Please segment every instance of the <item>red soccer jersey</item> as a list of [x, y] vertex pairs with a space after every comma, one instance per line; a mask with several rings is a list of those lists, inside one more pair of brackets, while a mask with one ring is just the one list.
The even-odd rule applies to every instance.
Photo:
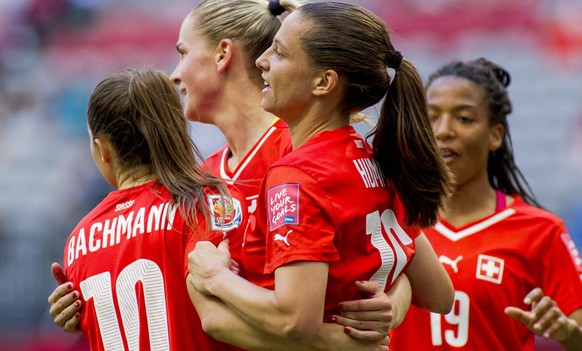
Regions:
[[227, 144], [221, 148], [205, 160], [205, 163], [211, 173], [230, 184], [234, 184], [245, 196], [248, 206], [248, 212], [251, 213], [255, 211], [259, 190], [260, 184], [267, 171], [272, 164], [288, 153], [292, 151], [292, 146], [290, 134], [286, 123], [279, 119], [276, 119], [271, 127], [267, 130], [246, 155], [235, 170], [228, 169], [228, 158], [230, 154], [230, 149]]
[[447, 315], [432, 314], [417, 308], [411, 307], [403, 323], [392, 331], [390, 350], [394, 351], [411, 350], [497, 350], [518, 351], [534, 349], [534, 335], [522, 324], [504, 314], [505, 307], [514, 306], [527, 310], [531, 308], [522, 302], [526, 294], [536, 287], [541, 287], [544, 293], [554, 299], [566, 316], [582, 306], [582, 261], [562, 221], [548, 212], [529, 205], [517, 196], [512, 204], [488, 217], [457, 229], [441, 219], [434, 228], [429, 229], [425, 232], [441, 261], [451, 278], [456, 291], [453, 311]]
[[355, 284], [356, 280], [373, 280], [387, 288], [403, 270], [414, 253], [414, 239], [418, 234], [418, 230], [401, 226], [404, 221], [404, 209], [394, 188], [387, 183], [378, 165], [373, 159], [370, 147], [352, 127], [319, 133], [302, 146], [274, 164], [269, 170], [261, 187], [261, 195], [256, 215], [257, 227], [248, 232], [243, 252], [244, 263], [250, 280], [267, 288], [273, 288], [274, 281], [272, 272], [278, 267], [294, 261], [314, 261], [329, 262], [329, 279], [326, 293], [325, 314], [334, 313], [339, 302], [361, 298]]
[[[170, 195], [165, 187], [151, 182], [134, 188], [113, 191], [77, 225], [67, 241], [64, 253], [64, 263], [67, 277], [81, 292], [83, 303], [80, 326], [91, 345], [91, 350], [198, 350], [202, 351], [231, 350], [231, 346], [218, 342], [203, 332], [200, 322], [186, 289], [184, 276], [187, 271], [187, 254], [198, 239], [206, 239], [217, 243], [232, 232], [214, 231], [205, 234], [206, 223], [200, 211], [198, 217], [201, 229], [198, 235], [189, 235], [179, 210], [170, 203]], [[211, 229], [236, 228], [235, 222], [240, 220], [240, 203], [237, 210], [221, 210], [211, 215]], [[218, 203], [213, 194], [207, 193], [207, 199], [212, 208]]]

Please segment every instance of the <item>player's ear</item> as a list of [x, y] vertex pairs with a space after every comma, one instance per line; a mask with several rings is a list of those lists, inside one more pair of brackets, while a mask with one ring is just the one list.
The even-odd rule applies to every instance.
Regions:
[[95, 142], [98, 151], [101, 158], [101, 161], [106, 164], [111, 162], [112, 158], [112, 152], [110, 143], [105, 139], [103, 138], [95, 138], [94, 142]]
[[223, 72], [227, 70], [229, 66], [232, 59], [234, 49], [234, 45], [231, 39], [222, 39], [217, 46], [215, 50], [214, 59], [217, 65], [218, 72]]
[[332, 70], [326, 70], [318, 74], [315, 78], [315, 86], [313, 90], [313, 94], [317, 96], [327, 95], [335, 89], [338, 85], [339, 81], [339, 77], [336, 71]]
[[497, 124], [491, 128], [489, 142], [489, 150], [493, 152], [497, 150], [501, 145], [503, 141], [505, 130], [504, 126], [501, 124]]

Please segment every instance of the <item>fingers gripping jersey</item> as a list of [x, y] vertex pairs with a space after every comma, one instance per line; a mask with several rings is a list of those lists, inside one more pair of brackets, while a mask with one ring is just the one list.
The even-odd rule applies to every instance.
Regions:
[[530, 311], [530, 306], [523, 304], [524, 297], [535, 287], [541, 287], [544, 293], [554, 299], [561, 310], [567, 315], [582, 307], [582, 261], [562, 221], [552, 214], [529, 205], [517, 196], [515, 201], [509, 206], [488, 217], [457, 229], [441, 219], [435, 227], [424, 231], [441, 262], [449, 274], [456, 291], [453, 311], [445, 316], [430, 313], [411, 307], [403, 323], [391, 332], [391, 350], [397, 351], [406, 350], [534, 350], [534, 335], [525, 326], [504, 314], [505, 307], [514, 306]]
[[[198, 232], [190, 233], [179, 211], [170, 201], [170, 195], [165, 187], [156, 185], [152, 182], [141, 186], [112, 192], [78, 224], [69, 237], [64, 252], [64, 264], [68, 279], [80, 290], [83, 303], [80, 325], [93, 350], [231, 350], [231, 346], [216, 341], [203, 332], [199, 319], [188, 295], [185, 283], [185, 273], [187, 269], [187, 255], [197, 240], [204, 239], [217, 243], [225, 237], [231, 237], [235, 240], [236, 221], [241, 211], [241, 205], [231, 211], [221, 210], [211, 216], [211, 231], [205, 235], [206, 225], [203, 214], [198, 212]], [[209, 191], [207, 201], [216, 203], [213, 192]], [[226, 232], [219, 230], [221, 225], [231, 230]]]
[[414, 240], [419, 230], [404, 227], [404, 210], [394, 188], [387, 183], [379, 168], [372, 158], [369, 146], [350, 126], [336, 130], [320, 133], [273, 165], [269, 171], [262, 185], [259, 206], [256, 213], [255, 230], [247, 233], [243, 256], [249, 279], [263, 286], [272, 288], [274, 283], [272, 273], [278, 267], [294, 261], [310, 261], [329, 262], [329, 277], [326, 295], [326, 313], [332, 313], [339, 302], [351, 300], [360, 297], [355, 284], [356, 280], [374, 280], [387, 288], [403, 270], [414, 253]]

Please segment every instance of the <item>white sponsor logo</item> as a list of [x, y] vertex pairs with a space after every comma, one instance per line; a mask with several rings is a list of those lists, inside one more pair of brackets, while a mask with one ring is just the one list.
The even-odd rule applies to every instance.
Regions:
[[287, 235], [283, 236], [280, 234], [275, 234], [274, 239], [274, 241], [283, 241], [287, 246], [291, 246], [290, 245], [288, 241], [288, 237], [292, 230], [290, 230], [285, 234]]
[[439, 260], [442, 264], [446, 264], [452, 267], [453, 271], [456, 273], [458, 273], [458, 267], [457, 265], [459, 261], [463, 259], [463, 256], [458, 256], [455, 260], [451, 260], [449, 257], [442, 255], [440, 257], [439, 255]]
[[115, 212], [117, 212], [126, 209], [130, 208], [134, 203], [135, 200], [131, 200], [121, 204], [117, 204], [115, 208]]

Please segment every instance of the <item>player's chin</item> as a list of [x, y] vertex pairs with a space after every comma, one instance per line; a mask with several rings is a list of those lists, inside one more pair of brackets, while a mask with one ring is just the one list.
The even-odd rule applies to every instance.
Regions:
[[200, 121], [200, 117], [198, 113], [196, 111], [192, 111], [187, 108], [185, 108], [184, 113], [187, 120], [194, 122], [198, 122]]
[[263, 95], [263, 97], [261, 105], [264, 110], [271, 113], [274, 113], [275, 109], [273, 104], [272, 104], [271, 100]]
[[194, 122], [201, 122], [201, 115], [198, 110], [193, 108], [189, 108], [188, 105], [185, 105], [184, 113], [187, 120]]

